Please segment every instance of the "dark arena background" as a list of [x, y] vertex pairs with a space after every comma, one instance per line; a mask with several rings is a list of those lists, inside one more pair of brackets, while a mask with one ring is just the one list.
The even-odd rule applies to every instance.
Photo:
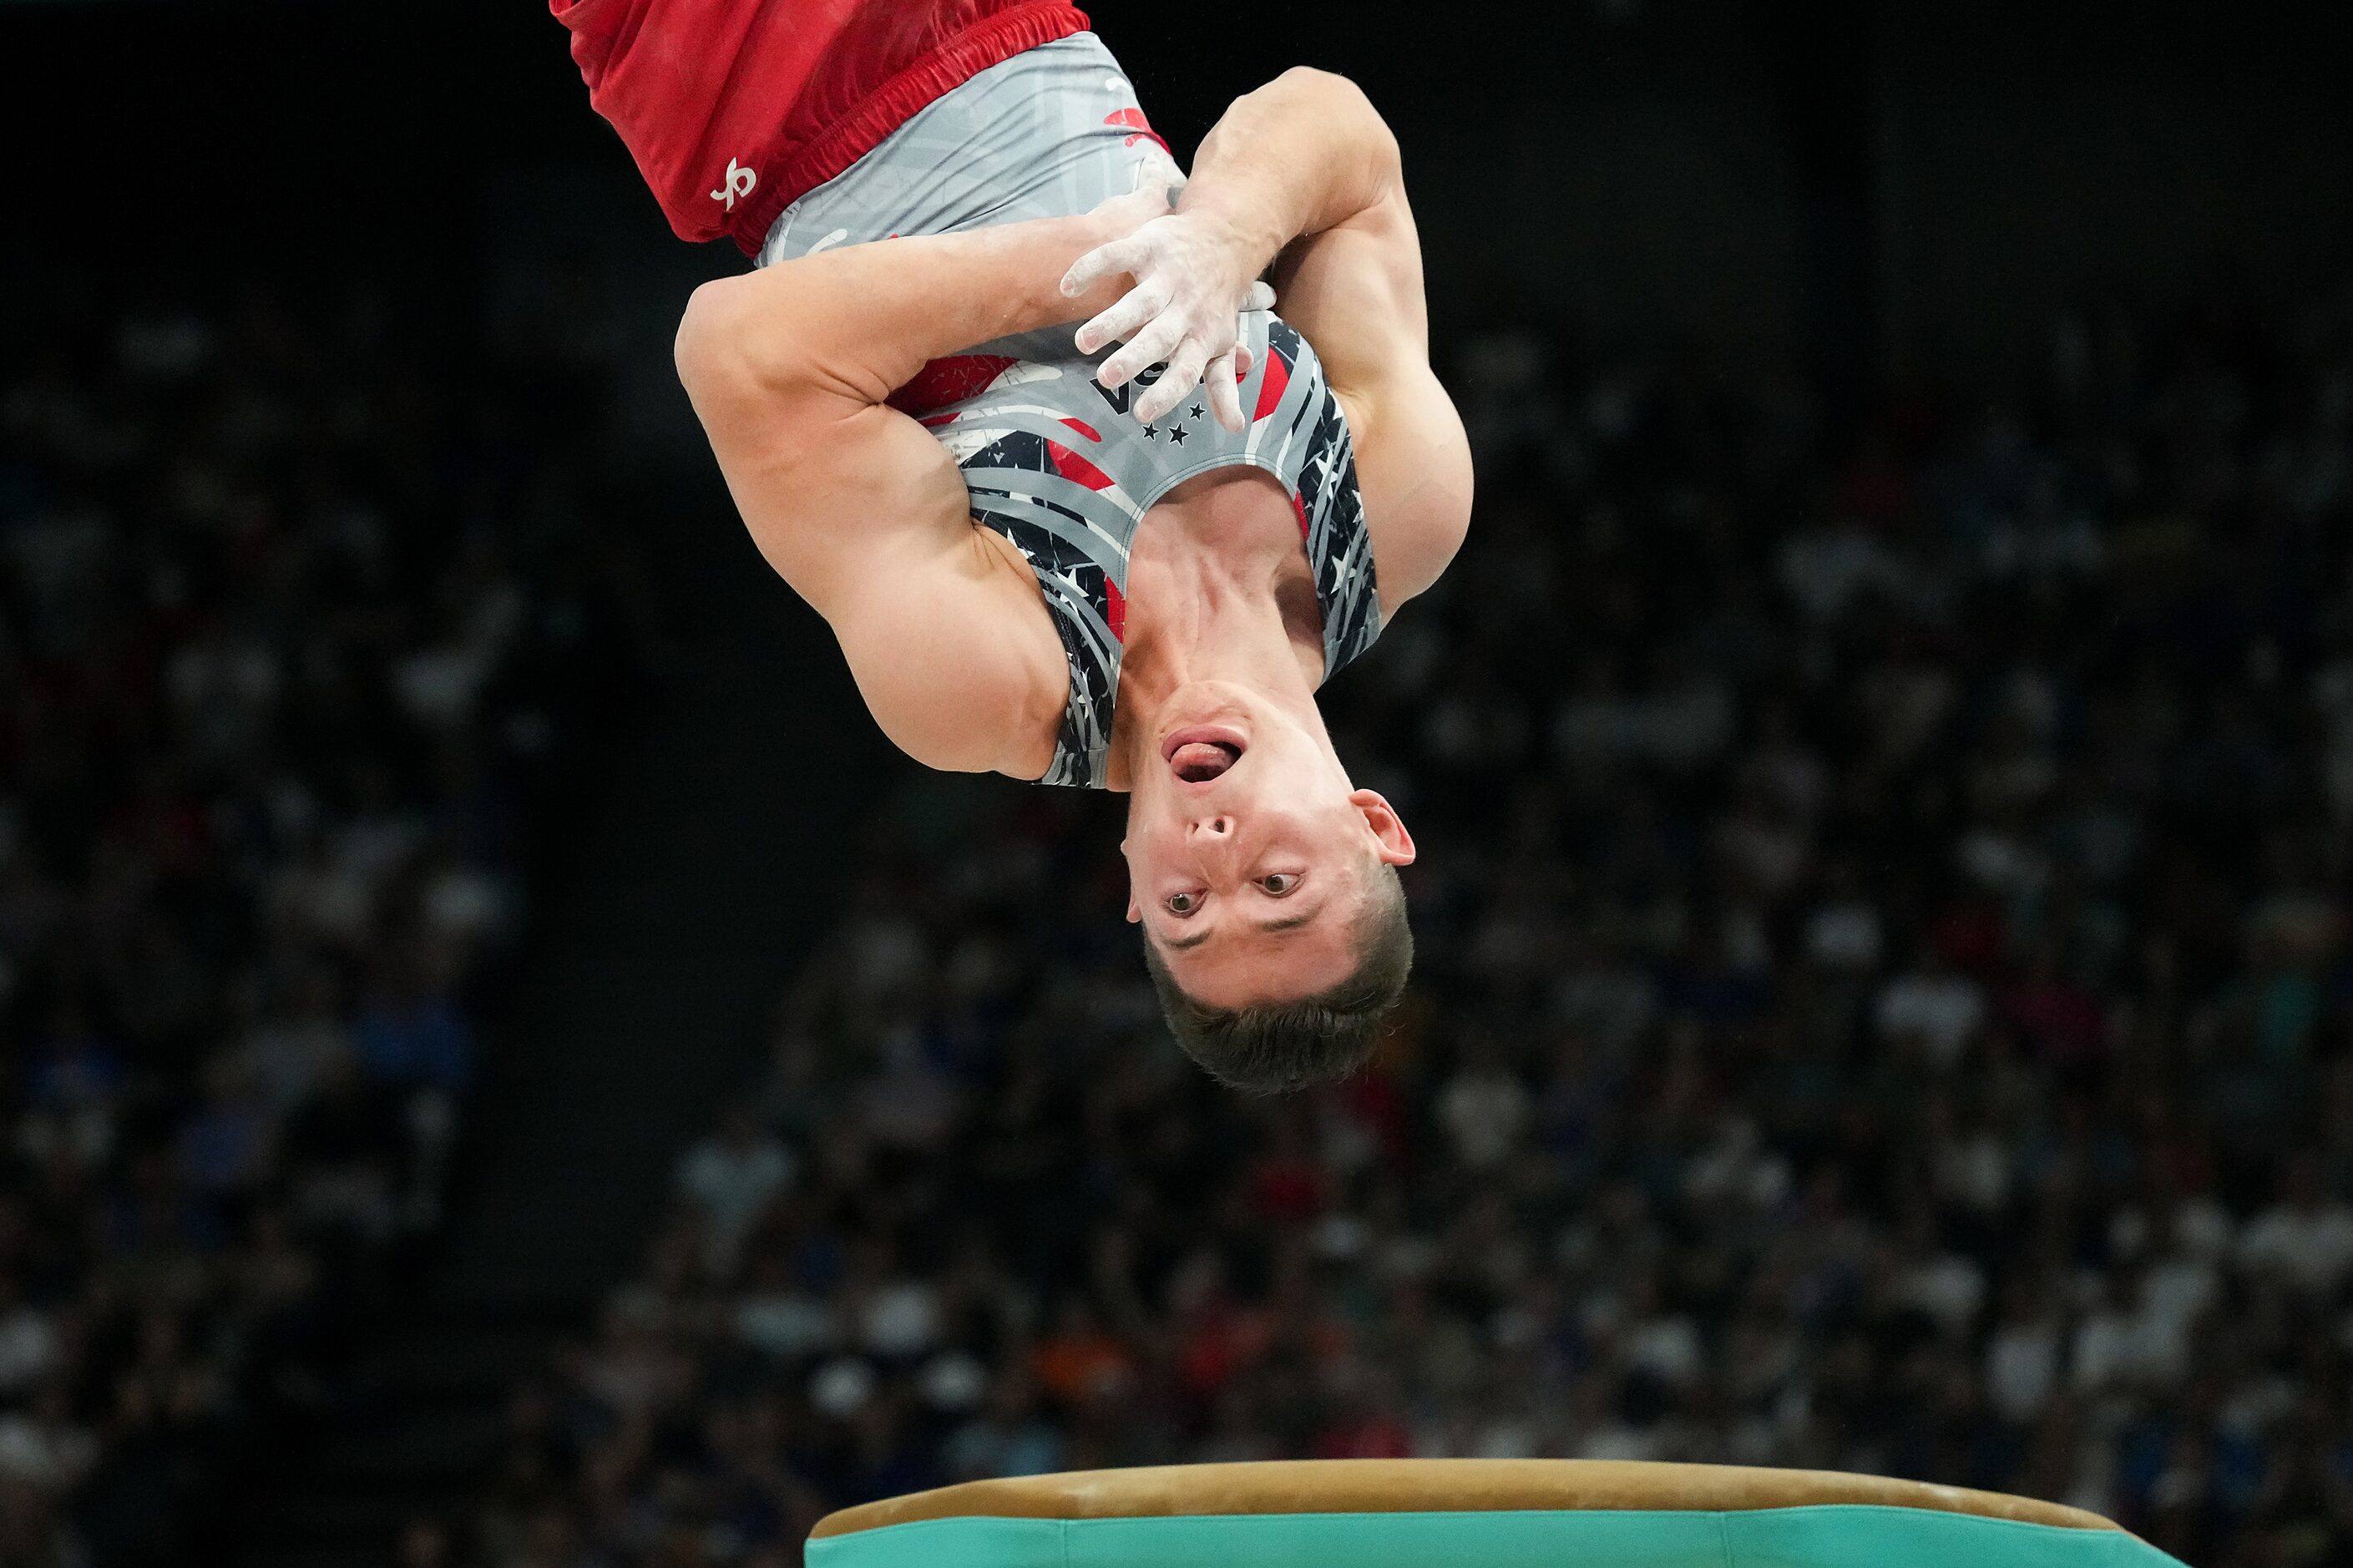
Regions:
[[741, 258], [675, 243], [536, 4], [0, 4], [0, 1563], [14, 1568], [776, 1568], [828, 1509], [964, 1478], [1209, 1458], [1419, 1455], [1664, 1458], [1865, 1470], [2015, 1491], [2102, 1510], [2197, 1568], [2353, 1563], [2353, 58], [2343, 6], [1579, 0], [1532, 7], [1104, 5], [1094, 16], [1181, 157], [1234, 94], [1300, 60], [1354, 74], [1398, 130], [1428, 255], [1438, 362], [1472, 428], [1480, 492], [1465, 556], [1329, 696], [1341, 755], [1415, 822], [1416, 989], [1374, 1068], [1337, 1088], [1260, 1102], [1216, 1090], [1167, 1042], [1123, 911], [1117, 801], [921, 773], [889, 752], [823, 629], [749, 547], [677, 384], [669, 344], [687, 291]]

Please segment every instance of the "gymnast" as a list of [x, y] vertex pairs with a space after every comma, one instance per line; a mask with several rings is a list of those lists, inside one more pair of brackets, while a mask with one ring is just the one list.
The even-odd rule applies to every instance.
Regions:
[[1210, 1073], [1238, 1089], [1273, 1093], [1345, 1073], [1365, 1060], [1405, 985], [1412, 948], [1397, 868], [1413, 860], [1413, 839], [1389, 802], [1349, 780], [1321, 721], [1314, 692], [1442, 573], [1465, 534], [1472, 467], [1461, 421], [1429, 365], [1420, 254], [1391, 132], [1345, 78], [1298, 68], [1234, 101], [1202, 143], [1188, 180], [1151, 130], [1126, 76], [1077, 9], [1040, 0], [553, 0], [597, 108], [617, 128], [682, 238], [733, 237], [758, 268], [696, 289], [677, 334], [678, 368], [747, 527], [767, 562], [830, 624], [874, 719], [901, 749], [929, 766], [1128, 792], [1129, 910], [1174, 1037]]

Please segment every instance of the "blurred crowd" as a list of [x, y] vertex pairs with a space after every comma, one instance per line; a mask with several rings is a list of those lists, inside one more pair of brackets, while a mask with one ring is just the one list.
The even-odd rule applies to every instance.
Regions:
[[526, 809], [565, 723], [595, 677], [598, 597], [555, 420], [449, 332], [463, 312], [362, 283], [127, 298], [89, 278], [47, 279], [0, 304], [0, 1563], [31, 1568], [156, 1560], [185, 1551], [240, 1442], [313, 1405], [342, 1337], [434, 1226], [478, 1051], [478, 993], [522, 921]]
[[2345, 899], [2353, 810], [2353, 292], [2270, 320], [2221, 300], [2163, 313], [2091, 298], [2054, 324], [2041, 373], [2005, 400], [1898, 391], [1834, 460], [1794, 387], [1697, 371], [1582, 364], [1526, 333], [1462, 343], [1451, 374], [1481, 458], [1481, 507], [1462, 560], [1328, 696], [1343, 758], [1402, 806], [1424, 848], [1408, 880], [1422, 953], [1415, 994], [1373, 1070], [1296, 1099], [1252, 1101], [1211, 1089], [1166, 1042], [1123, 909], [1115, 802], [953, 778], [913, 779], [877, 816], [834, 936], [778, 1007], [769, 1072], [678, 1167], [674, 1212], [594, 1328], [513, 1399], [501, 1473], [463, 1533], [496, 1568], [794, 1562], [807, 1526], [831, 1507], [966, 1478], [1149, 1462], [1304, 1456], [1593, 1456], [1848, 1468], [2013, 1490], [2102, 1510], [2199, 1568], [2353, 1563], [2353, 971]]

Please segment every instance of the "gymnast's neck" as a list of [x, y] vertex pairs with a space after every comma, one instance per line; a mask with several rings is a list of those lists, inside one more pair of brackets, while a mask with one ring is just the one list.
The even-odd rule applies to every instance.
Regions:
[[1293, 712], [1316, 735], [1324, 733], [1314, 695], [1324, 671], [1321, 611], [1293, 510], [1278, 481], [1256, 469], [1227, 468], [1188, 479], [1151, 509], [1134, 538], [1129, 563], [1125, 634], [1108, 784], [1124, 790], [1144, 751], [1156, 744], [1161, 710], [1176, 693], [1213, 681], [1248, 687], [1263, 700]]

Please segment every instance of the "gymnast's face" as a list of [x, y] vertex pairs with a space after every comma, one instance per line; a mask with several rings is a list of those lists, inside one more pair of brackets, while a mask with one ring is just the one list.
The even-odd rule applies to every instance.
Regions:
[[1353, 788], [1324, 735], [1246, 688], [1203, 682], [1163, 710], [1153, 751], [1133, 778], [1124, 852], [1131, 870], [1129, 920], [1142, 923], [1177, 986], [1206, 1006], [1238, 1007], [1315, 994], [1346, 981], [1359, 960], [1350, 939], [1377, 862], [1404, 865], [1415, 858], [1412, 838], [1388, 803], [1375, 791]]

